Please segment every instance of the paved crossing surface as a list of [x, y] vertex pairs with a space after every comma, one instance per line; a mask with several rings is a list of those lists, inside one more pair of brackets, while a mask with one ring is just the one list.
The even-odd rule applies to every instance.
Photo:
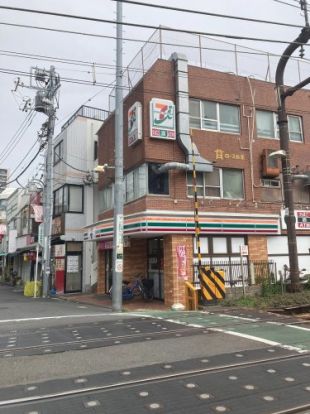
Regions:
[[0, 317], [0, 353], [1, 365], [0, 388], [0, 414], [77, 414], [82, 413], [119, 414], [125, 412], [129, 414], [163, 413], [172, 414], [202, 413], [271, 414], [306, 413], [310, 413], [310, 331], [307, 323], [300, 323], [296, 318], [232, 309], [211, 309], [206, 312], [149, 312], [113, 314], [98, 308], [56, 301], [27, 301], [19, 293], [0, 288], [0, 298], [6, 305]]

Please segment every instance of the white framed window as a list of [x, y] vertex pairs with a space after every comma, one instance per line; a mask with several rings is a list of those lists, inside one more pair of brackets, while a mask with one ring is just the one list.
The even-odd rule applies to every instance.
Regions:
[[107, 187], [100, 191], [99, 192], [99, 207], [100, 211], [105, 211], [113, 208], [114, 202], [114, 184]]
[[[257, 136], [263, 138], [279, 139], [279, 129], [277, 121], [277, 114], [274, 112], [262, 110], [256, 110], [256, 120]], [[302, 124], [302, 120], [300, 116], [288, 115], [288, 121], [289, 137], [290, 141], [299, 142], [303, 142]]]
[[55, 165], [60, 162], [63, 158], [63, 141], [60, 141], [54, 148], [54, 165]]
[[133, 171], [132, 171], [127, 174], [125, 179], [126, 187], [126, 201], [128, 202], [134, 199], [134, 175]]
[[133, 178], [134, 194], [134, 198], [136, 199], [146, 194], [147, 190], [146, 184], [147, 182], [147, 171], [146, 164], [144, 164], [136, 168], [133, 172]]
[[[200, 172], [196, 173], [197, 189], [197, 193], [198, 197], [211, 198], [236, 199], [244, 199], [244, 185], [243, 170], [226, 168], [215, 168], [211, 173], [204, 173]], [[194, 195], [194, 185], [192, 172], [187, 172], [187, 193], [190, 198]]]
[[239, 134], [240, 132], [240, 114], [239, 107], [234, 105], [225, 104], [209, 101], [205, 101], [190, 99], [189, 105], [190, 117], [190, 127], [193, 128]]
[[216, 254], [227, 254], [228, 250], [227, 249], [227, 238], [221, 237], [214, 237], [212, 238], [213, 248], [213, 253]]
[[292, 141], [299, 142], [303, 142], [302, 126], [301, 117], [297, 116], [288, 115], [289, 138], [291, 142]]
[[83, 190], [83, 186], [73, 185], [69, 185], [67, 186], [68, 190], [68, 212], [77, 213], [83, 213], [83, 195], [84, 191]]

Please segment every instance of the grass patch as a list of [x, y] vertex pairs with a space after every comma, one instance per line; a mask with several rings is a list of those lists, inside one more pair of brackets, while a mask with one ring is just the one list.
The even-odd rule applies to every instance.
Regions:
[[310, 290], [304, 290], [303, 292], [295, 293], [278, 294], [278, 293], [265, 296], [256, 296], [252, 297], [248, 296], [234, 299], [235, 298], [228, 298], [221, 302], [221, 306], [234, 306], [254, 308], [262, 309], [273, 308], [281, 308], [293, 306], [304, 305], [310, 305]]

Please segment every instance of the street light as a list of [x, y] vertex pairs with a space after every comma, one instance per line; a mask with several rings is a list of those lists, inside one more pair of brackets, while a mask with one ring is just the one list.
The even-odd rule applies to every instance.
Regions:
[[275, 158], [279, 157], [279, 158], [283, 157], [287, 157], [287, 154], [285, 150], [278, 150], [273, 152], [268, 155], [269, 158]]
[[99, 173], [103, 173], [108, 169], [115, 169], [115, 167], [113, 166], [111, 166], [105, 163], [106, 164], [96, 166], [93, 170], [95, 172]]
[[306, 2], [304, 0], [303, 5], [305, 7], [306, 25], [302, 30], [298, 37], [286, 48], [280, 59], [277, 67], [275, 76], [278, 101], [278, 118], [280, 145], [282, 169], [283, 181], [283, 186], [285, 209], [285, 214], [284, 218], [287, 229], [288, 251], [289, 258], [290, 276], [291, 281], [290, 288], [292, 292], [299, 291], [301, 287], [299, 278], [298, 255], [297, 249], [296, 230], [295, 226], [296, 220], [294, 212], [294, 203], [293, 194], [292, 175], [290, 163], [289, 141], [288, 118], [285, 105], [286, 98], [293, 95], [295, 92], [310, 83], [310, 77], [301, 82], [293, 87], [286, 87], [284, 84], [284, 71], [289, 59], [296, 49], [307, 43], [310, 38], [310, 29], [307, 20]]

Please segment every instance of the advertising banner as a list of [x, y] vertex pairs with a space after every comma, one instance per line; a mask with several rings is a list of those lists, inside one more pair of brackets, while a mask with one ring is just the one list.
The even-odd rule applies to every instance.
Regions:
[[184, 245], [178, 245], [177, 247], [176, 245], [177, 261], [177, 272], [178, 277], [183, 279], [187, 280], [187, 263], [186, 246]]

